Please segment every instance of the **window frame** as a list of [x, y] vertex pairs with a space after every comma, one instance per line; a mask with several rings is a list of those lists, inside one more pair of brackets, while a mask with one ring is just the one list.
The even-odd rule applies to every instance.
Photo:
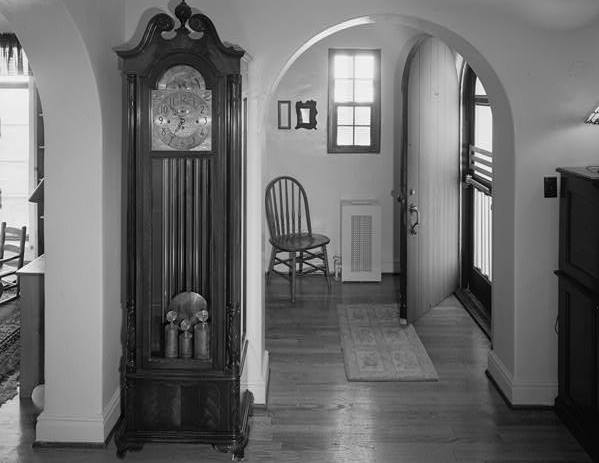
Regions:
[[[380, 143], [381, 101], [381, 49], [336, 48], [329, 48], [328, 89], [327, 142], [327, 149], [328, 153], [380, 153]], [[348, 54], [354, 56], [362, 54], [374, 57], [375, 65], [373, 82], [374, 86], [373, 93], [374, 97], [372, 103], [364, 103], [352, 101], [348, 102], [338, 103], [334, 102], [334, 57], [338, 54]], [[371, 141], [370, 145], [337, 145], [337, 106], [367, 107], [371, 107]]]

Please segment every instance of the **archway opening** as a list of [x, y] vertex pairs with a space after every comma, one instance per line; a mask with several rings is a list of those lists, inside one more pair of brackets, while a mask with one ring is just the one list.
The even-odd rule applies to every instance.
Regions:
[[[354, 19], [330, 28], [315, 36], [297, 49], [284, 65], [274, 81], [267, 98], [262, 123], [266, 133], [263, 143], [264, 177], [265, 183], [285, 168], [289, 174], [294, 167], [303, 164], [308, 189], [321, 190], [316, 196], [323, 199], [322, 203], [329, 202], [329, 208], [322, 208], [321, 215], [327, 218], [322, 225], [332, 217], [333, 224], [328, 226], [332, 234], [339, 235], [339, 226], [335, 219], [339, 214], [339, 196], [332, 202], [327, 192], [336, 191], [331, 185], [330, 167], [336, 160], [324, 151], [327, 136], [319, 135], [310, 139], [308, 134], [287, 132], [277, 129], [277, 100], [298, 100], [315, 95], [319, 108], [319, 115], [324, 130], [327, 95], [301, 77], [315, 77], [320, 71], [303, 64], [303, 71], [296, 68], [303, 63], [314, 59], [309, 56], [319, 46], [328, 48], [328, 42], [343, 31], [374, 25], [394, 25], [411, 29], [416, 32], [412, 40], [417, 40], [417, 34], [437, 37], [447, 44], [467, 61], [485, 83], [494, 112], [493, 129], [494, 133], [493, 152], [496, 156], [494, 175], [493, 205], [497, 219], [492, 225], [493, 233], [497, 237], [492, 247], [494, 282], [492, 296], [497, 312], [493, 327], [494, 350], [510, 364], [513, 353], [513, 321], [514, 312], [513, 299], [514, 287], [510, 277], [513, 273], [513, 196], [514, 134], [510, 105], [500, 80], [487, 60], [466, 40], [443, 26], [414, 18], [397, 15], [376, 15]], [[264, 223], [263, 273], [268, 269], [268, 232]], [[396, 55], [405, 61], [397, 67], [403, 69], [411, 44], [406, 43], [406, 48]], [[310, 149], [308, 154], [299, 155], [290, 138], [296, 138], [299, 146]], [[360, 164], [358, 158], [348, 158], [344, 164]], [[399, 118], [396, 111], [394, 115], [396, 124]], [[331, 256], [336, 256], [336, 249], [332, 249]], [[286, 294], [281, 293], [280, 304]], [[358, 168], [359, 173], [364, 174], [364, 169]], [[319, 161], [325, 169], [318, 168]], [[495, 294], [502, 294], [501, 301]], [[322, 60], [317, 65], [323, 67]]]
[[16, 34], [7, 31], [10, 26], [6, 20], [2, 20], [0, 34], [0, 344], [0, 405], [17, 394], [18, 385], [20, 398], [29, 398], [35, 386], [43, 382], [43, 360], [39, 355], [42, 339], [32, 334], [31, 325], [38, 333], [42, 322], [39, 315], [23, 309], [22, 293], [38, 277], [31, 274], [31, 269], [38, 266], [44, 260], [39, 256], [44, 253], [43, 200], [44, 148], [43, 113], [35, 79], [26, 54]]

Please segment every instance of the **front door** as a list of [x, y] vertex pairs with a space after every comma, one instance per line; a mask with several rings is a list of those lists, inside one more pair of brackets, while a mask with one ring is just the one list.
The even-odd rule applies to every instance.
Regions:
[[419, 44], [412, 54], [405, 71], [404, 85], [405, 125], [404, 161], [405, 177], [403, 203], [405, 255], [407, 318], [409, 322], [415, 321], [453, 292], [457, 288], [459, 279], [458, 248], [459, 224], [459, 89], [455, 53], [441, 41], [435, 38], [427, 38]]

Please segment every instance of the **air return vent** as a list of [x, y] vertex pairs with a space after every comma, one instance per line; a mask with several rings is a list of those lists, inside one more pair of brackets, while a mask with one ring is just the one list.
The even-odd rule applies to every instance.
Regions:
[[341, 217], [342, 281], [381, 281], [381, 207], [375, 200], [348, 201], [344, 200], [341, 204]]

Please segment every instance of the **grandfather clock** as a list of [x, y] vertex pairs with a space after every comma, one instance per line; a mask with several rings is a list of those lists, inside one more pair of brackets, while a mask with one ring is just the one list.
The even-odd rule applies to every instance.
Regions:
[[240, 332], [241, 254], [241, 86], [240, 61], [245, 51], [222, 43], [211, 20], [203, 14], [194, 14], [184, 0], [175, 9], [178, 27], [174, 18], [163, 13], [151, 17], [139, 45], [117, 49], [123, 76], [124, 145], [123, 180], [125, 253], [125, 300], [121, 396], [122, 416], [115, 435], [118, 456], [124, 456], [127, 450], [140, 450], [144, 442], [208, 443], [241, 459], [248, 439], [248, 422], [253, 400], [250, 392], [239, 387], [247, 345]]

